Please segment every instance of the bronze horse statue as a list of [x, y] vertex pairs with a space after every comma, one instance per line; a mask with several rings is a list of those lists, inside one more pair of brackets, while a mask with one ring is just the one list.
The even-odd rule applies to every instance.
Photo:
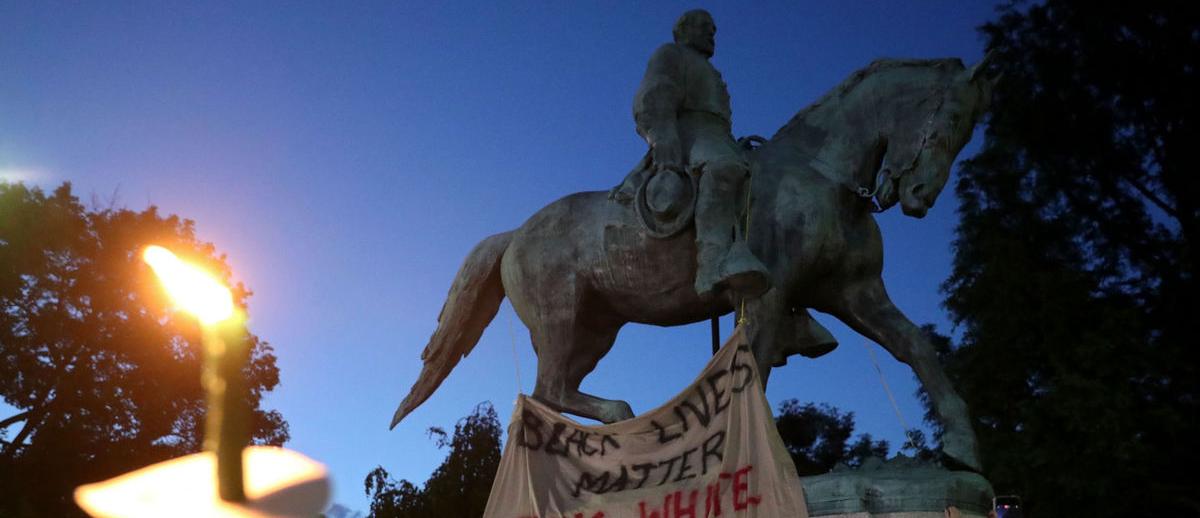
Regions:
[[[966, 405], [952, 387], [926, 337], [891, 303], [881, 279], [882, 241], [873, 213], [899, 203], [905, 215], [922, 218], [945, 186], [952, 163], [986, 109], [992, 84], [980, 74], [983, 62], [968, 70], [958, 59], [879, 60], [858, 71], [791, 120], [751, 154], [748, 245], [770, 270], [774, 287], [759, 299], [745, 302], [743, 323], [765, 385], [771, 367], [783, 365], [791, 354], [817, 357], [835, 348], [837, 343], [806, 311], [811, 308], [836, 317], [914, 369], [944, 427], [943, 456], [954, 465], [979, 471], [980, 463]], [[667, 238], [652, 236], [633, 207], [609, 199], [605, 192], [573, 193], [548, 205], [515, 230], [487, 237], [470, 252], [452, 285], [433, 336], [422, 354], [424, 369], [393, 417], [392, 428], [434, 392], [460, 359], [470, 352], [506, 296], [529, 331], [539, 361], [534, 397], [558, 410], [609, 423], [634, 417], [629, 404], [579, 392], [580, 384], [612, 347], [620, 327], [629, 322], [669, 326], [699, 322], [734, 310], [740, 302], [723, 295], [699, 297], [693, 288], [696, 258], [694, 227]]]

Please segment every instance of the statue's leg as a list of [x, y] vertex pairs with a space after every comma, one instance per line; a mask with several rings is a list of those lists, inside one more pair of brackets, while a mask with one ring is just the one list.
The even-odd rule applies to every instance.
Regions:
[[896, 359], [909, 365], [917, 375], [930, 398], [936, 413], [944, 427], [943, 452], [950, 462], [977, 471], [981, 470], [976, 441], [965, 403], [956, 392], [941, 366], [934, 349], [917, 326], [896, 308], [886, 293], [881, 280], [876, 279], [851, 286], [845, 291], [833, 313], [853, 329], [886, 348]]
[[568, 318], [544, 321], [531, 333], [538, 352], [538, 376], [533, 396], [556, 410], [609, 423], [628, 419], [634, 416], [630, 406], [624, 401], [604, 399], [578, 391], [582, 380], [611, 349], [621, 324], [593, 313], [584, 315], [575, 314]]
[[735, 242], [734, 237], [738, 234], [736, 225], [745, 223], [738, 221], [737, 210], [742, 184], [747, 176], [747, 168], [738, 160], [714, 160], [705, 165], [700, 177], [695, 216], [698, 271], [694, 283], [694, 289], [701, 295], [729, 288], [740, 296], [750, 299], [760, 296], [770, 288], [771, 283], [768, 272], [759, 259], [752, 254], [744, 241]]

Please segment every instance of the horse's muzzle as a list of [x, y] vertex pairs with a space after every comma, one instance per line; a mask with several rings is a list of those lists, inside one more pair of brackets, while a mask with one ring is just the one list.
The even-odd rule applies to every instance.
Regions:
[[929, 209], [933, 207], [939, 193], [939, 189], [931, 189], [927, 183], [921, 182], [901, 189], [900, 201], [902, 210], [905, 215], [917, 218], [921, 218], [925, 216]]

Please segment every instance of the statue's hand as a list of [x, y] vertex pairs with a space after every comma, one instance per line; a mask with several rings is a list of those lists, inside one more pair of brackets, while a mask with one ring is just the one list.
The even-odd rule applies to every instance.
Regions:
[[768, 142], [765, 138], [758, 135], [751, 135], [747, 136], [744, 136], [737, 139], [737, 144], [744, 149], [748, 151], [751, 151]]
[[665, 170], [674, 171], [683, 171], [683, 165], [682, 154], [677, 142], [663, 141], [655, 143], [652, 148], [652, 156], [654, 167], [656, 172]]
[[682, 174], [686, 174], [686, 171], [682, 165], [676, 164], [656, 164], [654, 170], [655, 168], [655, 174], [668, 171]]

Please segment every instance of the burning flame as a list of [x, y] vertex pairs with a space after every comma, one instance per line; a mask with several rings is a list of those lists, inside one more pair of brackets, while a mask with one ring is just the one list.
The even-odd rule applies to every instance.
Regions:
[[230, 318], [235, 314], [231, 291], [213, 276], [199, 267], [187, 263], [181, 260], [170, 251], [160, 246], [150, 245], [143, 251], [143, 259], [152, 269], [163, 285], [176, 306], [194, 315], [205, 325], [213, 325]]

